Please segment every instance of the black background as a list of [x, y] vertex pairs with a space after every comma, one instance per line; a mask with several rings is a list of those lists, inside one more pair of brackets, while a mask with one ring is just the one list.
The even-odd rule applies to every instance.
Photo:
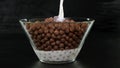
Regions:
[[120, 0], [73, 0], [65, 0], [64, 2], [64, 6], [65, 16], [68, 17], [91, 17], [95, 19], [96, 21], [90, 33], [87, 38], [83, 48], [82, 49], [80, 54], [78, 57], [76, 62], [72, 64], [62, 65], [49, 65], [40, 63], [33, 51], [26, 36], [19, 23], [19, 19], [26, 18], [45, 17], [55, 16], [58, 15], [59, 4], [59, 0], [0, 0], [0, 66], [5, 66], [0, 68], [16, 67], [15, 68], [23, 67], [21, 68], [37, 68], [35, 67], [44, 68], [48, 68], [48, 67], [52, 68], [56, 68], [56, 66], [60, 68], [62, 67], [64, 68], [68, 67], [75, 68], [80, 68], [78, 67], [85, 68], [120, 68], [120, 53], [119, 55], [120, 49], [120, 35], [119, 37], [120, 31]]
[[[26, 0], [28, 1], [22, 0], [0, 0], [0, 33], [21, 33], [20, 29], [19, 31], [20, 26], [19, 25], [18, 20], [22, 18], [28, 18], [43, 17], [47, 17], [54, 16], [58, 15], [59, 5], [59, 0]], [[99, 21], [101, 22], [96, 22], [97, 25], [102, 25], [99, 27], [102, 28], [110, 27], [118, 25], [117, 23], [113, 22], [114, 21], [119, 20], [120, 16], [120, 1], [118, 0], [87, 0], [65, 0], [64, 2], [64, 6], [65, 16], [68, 17], [91, 17], [95, 19], [97, 20], [95, 21]], [[111, 25], [112, 22], [112, 26], [108, 26], [109, 23]], [[110, 21], [111, 20], [113, 21]], [[98, 28], [97, 26], [96, 27]], [[15, 28], [17, 29], [14, 29]]]

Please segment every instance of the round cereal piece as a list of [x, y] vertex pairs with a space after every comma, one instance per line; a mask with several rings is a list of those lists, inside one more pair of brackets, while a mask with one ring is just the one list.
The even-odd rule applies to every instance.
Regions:
[[62, 43], [60, 43], [59, 46], [60, 48], [64, 48], [64, 44]]

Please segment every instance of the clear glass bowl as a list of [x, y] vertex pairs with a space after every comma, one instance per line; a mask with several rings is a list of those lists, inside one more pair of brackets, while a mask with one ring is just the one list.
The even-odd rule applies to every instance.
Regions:
[[78, 47], [72, 49], [60, 50], [53, 50], [49, 51], [39, 50], [37, 49], [35, 44], [31, 36], [31, 35], [26, 28], [26, 23], [33, 23], [38, 20], [41, 21], [42, 21], [46, 18], [41, 18], [27, 19], [23, 19], [19, 20], [19, 21], [21, 25], [28, 37], [31, 45], [34, 51], [41, 62], [52, 64], [60, 64], [74, 62], [82, 47], [89, 32], [95, 20], [94, 20], [90, 18], [78, 18], [72, 17], [74, 18], [69, 18], [75, 20], [76, 22], [74, 23], [79, 23], [84, 22], [88, 24], [88, 25], [85, 32], [84, 33], [81, 39], [79, 45], [78, 43]]

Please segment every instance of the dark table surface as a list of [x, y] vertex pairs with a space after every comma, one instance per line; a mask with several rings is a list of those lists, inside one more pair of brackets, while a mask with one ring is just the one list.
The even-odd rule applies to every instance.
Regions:
[[[94, 25], [89, 34], [81, 51], [79, 54], [79, 55], [74, 63], [59, 65], [53, 65], [41, 63], [36, 56], [31, 47], [29, 41], [24, 32], [19, 25], [19, 28], [21, 32], [19, 33], [0, 33], [0, 66], [2, 66], [2, 68], [57, 68], [55, 67], [62, 68], [96, 68], [120, 68], [120, 35], [120, 29], [119, 27], [120, 25], [116, 25], [115, 27], [107, 27], [112, 25], [105, 26], [108, 28], [99, 28], [97, 25], [97, 28], [95, 27], [96, 25]], [[118, 22], [120, 21], [115, 21]]]

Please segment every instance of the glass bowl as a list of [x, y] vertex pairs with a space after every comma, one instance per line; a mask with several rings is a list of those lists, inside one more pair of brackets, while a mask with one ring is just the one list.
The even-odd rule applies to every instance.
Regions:
[[[61, 44], [62, 42], [60, 40], [62, 40], [62, 36], [63, 38], [67, 36], [68, 37], [68, 36], [71, 32], [66, 33], [63, 31], [63, 33], [65, 33], [65, 36], [63, 34], [58, 36], [60, 36], [59, 39], [56, 40], [56, 39], [54, 39], [53, 43], [50, 42], [46, 45], [49, 46], [49, 49], [47, 50], [48, 49], [43, 47], [43, 49], [39, 48], [40, 45], [41, 47], [46, 44], [46, 42], [42, 42], [47, 37], [47, 34], [46, 35], [44, 35], [44, 37], [42, 39], [39, 39], [39, 38], [41, 38], [41, 37], [38, 37], [38, 35], [41, 36], [44, 34], [44, 32], [41, 33], [39, 33], [39, 31], [38, 31], [38, 34], [36, 32], [37, 36], [36, 36], [39, 39], [39, 41], [37, 40], [38, 42], [42, 42], [42, 44], [39, 44], [39, 46], [37, 46], [37, 44], [35, 42], [36, 39], [33, 38], [32, 34], [30, 33], [30, 31], [27, 29], [27, 24], [34, 24], [36, 21], [42, 22], [41, 24], [45, 26], [43, 28], [45, 27], [48, 27], [49, 23], [43, 23], [42, 21], [44, 21], [45, 20], [45, 18], [34, 18], [34, 19], [22, 19], [18, 21], [19, 21], [24, 31], [24, 30], [27, 36], [28, 36], [31, 45], [35, 53], [41, 62], [43, 62], [43, 63], [49, 63], [49, 64], [63, 64], [63, 63], [70, 63], [70, 62], [74, 62], [77, 56], [77, 57], [85, 41], [85, 40], [95, 20], [90, 18], [75, 18], [75, 17], [72, 18], [72, 17], [71, 18], [69, 17], [68, 19], [73, 19], [75, 22], [74, 22], [76, 26], [74, 26], [74, 28], [79, 29], [81, 30], [82, 29], [81, 27], [80, 28], [77, 28], [77, 25], [83, 26], [81, 25], [81, 23], [84, 23], [87, 24], [87, 26], [82, 34], [81, 37], [78, 37], [79, 36], [79, 33], [77, 34], [77, 32], [76, 33], [74, 31], [75, 35], [73, 34], [68, 39], [69, 40], [72, 39], [73, 40], [67, 43], [67, 44], [63, 43], [63, 44]], [[77, 40], [78, 42], [77, 44], [74, 43], [72, 43], [73, 41], [76, 42], [76, 40], [73, 39], [73, 36], [76, 36], [76, 38], [78, 38], [79, 40]], [[53, 37], [51, 37], [52, 36], [52, 34], [54, 34], [55, 31], [53, 31], [53, 33], [50, 34], [49, 32], [50, 38], [49, 39], [47, 39], [49, 41], [51, 38], [53, 38]], [[67, 44], [71, 45], [70, 44], [73, 45], [73, 46], [70, 46], [74, 48], [69, 48], [67, 47]], [[63, 44], [64, 44], [64, 47], [63, 48], [58, 48], [60, 44], [61, 46], [62, 47]], [[45, 30], [42, 29], [42, 25], [41, 28], [38, 28], [38, 30], [42, 30], [45, 31]], [[72, 26], [68, 26], [69, 30], [71, 29]], [[55, 22], [60, 24], [64, 24], [65, 23]], [[61, 27], [61, 29], [66, 26], [65, 25], [64, 26], [60, 26]], [[60, 43], [57, 44], [57, 41], [60, 41]], [[55, 42], [54, 46], [51, 45]], [[50, 31], [50, 29], [47, 29], [47, 31]], [[66, 42], [66, 40], [63, 40], [63, 42]], [[55, 47], [59, 49], [54, 49]], [[57, 38], [57, 36], [54, 37], [54, 38]], [[55, 27], [55, 26], [52, 26], [52, 27]], [[81, 32], [78, 30], [78, 32]], [[69, 25], [71, 25], [70, 23]], [[76, 35], [78, 35], [77, 37]], [[75, 45], [77, 45], [76, 47]], [[50, 23], [53, 24], [53, 23]], [[50, 47], [51, 47], [51, 50]], [[53, 47], [53, 50], [52, 47]], [[56, 24], [54, 23], [54, 24]], [[59, 34], [57, 33], [57, 34]], [[45, 24], [45, 25], [44, 24]], [[36, 26], [37, 27], [37, 26]], [[66, 30], [66, 29], [65, 29]], [[64, 36], [64, 37], [63, 36]], [[46, 47], [46, 46], [45, 46]], [[58, 47], [57, 47], [58, 46]], [[66, 46], [66, 47], [65, 47]], [[75, 46], [75, 47], [74, 46]]]

